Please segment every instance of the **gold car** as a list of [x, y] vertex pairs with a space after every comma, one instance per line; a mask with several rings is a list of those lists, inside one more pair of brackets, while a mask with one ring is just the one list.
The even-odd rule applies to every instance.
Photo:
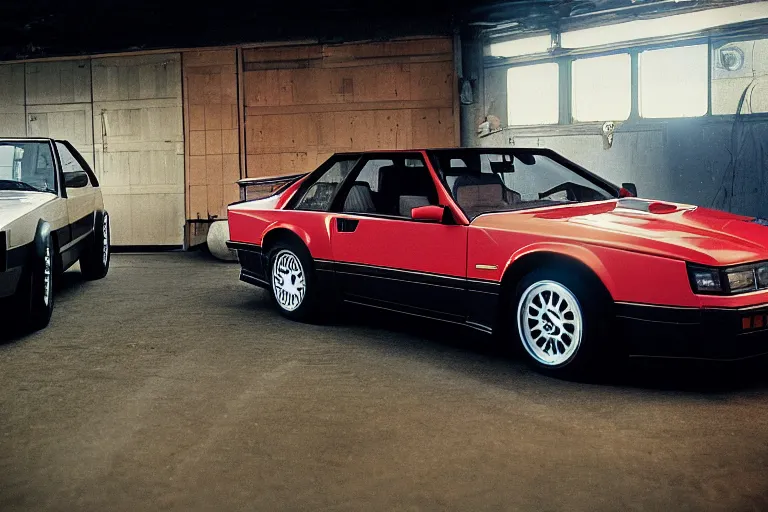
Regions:
[[79, 260], [82, 273], [87, 279], [98, 279], [107, 275], [110, 258], [110, 238], [109, 217], [103, 206], [102, 195], [96, 177], [84, 159], [68, 141], [34, 138], [4, 139], [0, 140], [0, 299], [10, 303], [0, 309], [5, 314], [9, 313], [14, 325], [26, 329], [38, 329], [48, 325], [53, 308], [54, 298], [54, 283], [58, 275]]

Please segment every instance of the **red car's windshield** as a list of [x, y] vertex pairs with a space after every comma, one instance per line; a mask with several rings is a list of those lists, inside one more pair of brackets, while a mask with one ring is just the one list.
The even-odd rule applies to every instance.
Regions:
[[593, 176], [570, 168], [547, 155], [528, 151], [522, 152], [498, 150], [446, 150], [433, 152], [440, 174], [453, 198], [471, 219], [484, 213], [525, 209], [566, 203], [604, 200], [617, 196], [608, 183], [604, 184]]

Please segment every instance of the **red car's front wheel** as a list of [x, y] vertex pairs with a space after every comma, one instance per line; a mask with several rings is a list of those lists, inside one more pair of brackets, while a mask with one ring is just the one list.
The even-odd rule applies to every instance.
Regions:
[[543, 280], [534, 283], [524, 290], [518, 303], [517, 314], [518, 332], [526, 352], [538, 363], [546, 367], [558, 367], [568, 364], [577, 354], [582, 341], [583, 312], [576, 296], [563, 284], [549, 280]]
[[542, 268], [533, 271], [521, 279], [516, 288], [515, 298], [512, 307], [515, 328], [513, 332], [517, 334], [528, 358], [536, 367], [550, 374], [561, 376], [583, 375], [586, 370], [593, 368], [599, 357], [606, 355], [608, 351], [604, 350], [602, 326], [606, 324], [606, 301], [591, 278], [569, 269]]

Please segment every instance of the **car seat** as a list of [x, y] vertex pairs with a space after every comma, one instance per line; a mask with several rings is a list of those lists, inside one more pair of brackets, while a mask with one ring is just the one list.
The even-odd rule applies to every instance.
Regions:
[[[379, 207], [380, 213], [392, 215], [401, 215], [400, 198], [404, 196], [415, 196], [426, 197], [429, 204], [437, 204], [437, 192], [431, 176], [426, 167], [408, 167], [393, 165], [379, 168], [379, 181], [378, 185]], [[408, 210], [408, 217], [410, 217], [410, 210]]]
[[349, 192], [345, 201], [343, 211], [353, 213], [371, 213], [376, 212], [376, 208], [373, 199], [370, 186], [367, 182], [355, 182]]
[[498, 175], [490, 173], [479, 173], [475, 174], [466, 174], [458, 177], [455, 181], [453, 187], [453, 194], [460, 206], [472, 216], [487, 211], [499, 210], [508, 208], [510, 204], [520, 201], [521, 195], [517, 192], [506, 189]]

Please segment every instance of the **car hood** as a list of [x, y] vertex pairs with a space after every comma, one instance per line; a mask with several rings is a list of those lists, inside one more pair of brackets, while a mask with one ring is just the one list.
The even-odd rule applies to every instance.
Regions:
[[768, 228], [765, 221], [715, 210], [688, 205], [631, 198], [584, 204], [558, 206], [533, 210], [487, 214], [479, 216], [472, 222], [472, 226], [537, 234], [547, 237], [569, 240], [674, 258], [706, 265], [729, 265], [768, 260]]
[[55, 199], [55, 195], [46, 192], [26, 191], [18, 191], [0, 190], [0, 229], [2, 229], [15, 220], [32, 211], [44, 204]]

